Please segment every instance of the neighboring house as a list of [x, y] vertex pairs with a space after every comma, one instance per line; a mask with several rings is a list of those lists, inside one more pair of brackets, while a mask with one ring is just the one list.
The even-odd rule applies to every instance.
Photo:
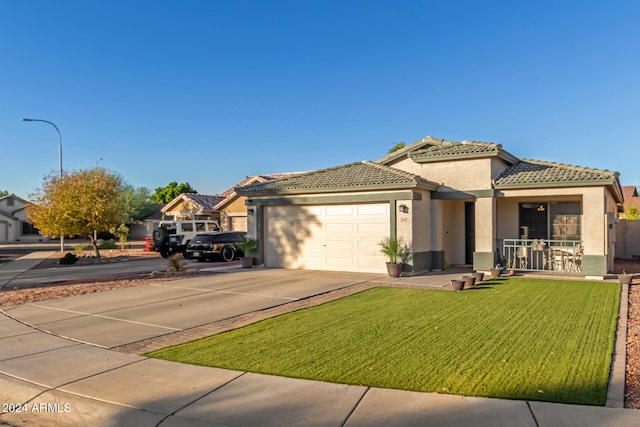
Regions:
[[29, 204], [29, 202], [13, 194], [0, 198], [0, 243], [13, 242], [30, 242], [41, 241], [45, 239], [28, 221], [25, 211], [25, 207]]
[[175, 220], [219, 220], [219, 213], [215, 208], [217, 204], [224, 200], [224, 197], [217, 195], [214, 196], [190, 193], [182, 193], [165, 205], [161, 210], [162, 214], [167, 215], [172, 215]]
[[626, 219], [637, 219], [640, 214], [640, 196], [639, 198], [636, 186], [623, 186], [622, 190], [624, 197], [624, 212], [621, 216], [621, 218]]
[[293, 175], [296, 173], [287, 173], [285, 174], [271, 174], [252, 176], [247, 177], [239, 183], [219, 195], [206, 195], [187, 193], [181, 194], [162, 208], [161, 212], [166, 215], [172, 215], [176, 220], [197, 219], [218, 220], [223, 231], [247, 231], [247, 210], [244, 197], [238, 195], [235, 191], [235, 187], [240, 187], [284, 177]]
[[300, 268], [384, 273], [386, 260], [379, 250], [378, 242], [388, 236], [401, 238], [409, 243], [411, 256], [404, 270], [413, 273], [442, 268], [446, 265], [471, 265], [478, 270], [489, 270], [499, 261], [520, 270], [552, 270], [601, 277], [612, 271], [615, 252], [615, 224], [623, 199], [617, 173], [550, 162], [520, 159], [504, 150], [500, 144], [476, 142], [456, 142], [428, 137], [373, 162], [359, 162], [236, 188], [236, 193], [247, 198], [246, 204], [250, 213], [247, 231], [259, 241], [258, 261], [269, 267]]
[[160, 221], [164, 219], [168, 220], [172, 220], [174, 216], [168, 215], [170, 216], [164, 215], [161, 210], [166, 204], [154, 204], [155, 210], [153, 213], [138, 223], [131, 224], [128, 237], [130, 240], [137, 239], [141, 239], [147, 236], [151, 236], [154, 230], [158, 228]]

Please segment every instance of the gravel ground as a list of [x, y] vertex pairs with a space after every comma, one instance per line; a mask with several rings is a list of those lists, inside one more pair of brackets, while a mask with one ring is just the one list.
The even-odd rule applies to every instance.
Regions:
[[[185, 276], [151, 277], [149, 273], [141, 273], [136, 275], [116, 276], [95, 279], [91, 282], [81, 281], [69, 281], [61, 283], [44, 284], [36, 287], [4, 289], [0, 290], [0, 307], [4, 307], [32, 302], [105, 291], [130, 287], [146, 285], [183, 278]], [[624, 270], [628, 273], [639, 273], [629, 288], [629, 310], [627, 340], [627, 353], [625, 403], [626, 408], [640, 409], [640, 260], [616, 260], [615, 272], [619, 273]], [[138, 257], [159, 256], [155, 254], [149, 254], [138, 251], [129, 253], [125, 255], [115, 254], [123, 260]], [[40, 264], [37, 268], [48, 268], [58, 265], [56, 255]], [[201, 265], [203, 267], [211, 267], [210, 263]], [[110, 256], [106, 254], [102, 256]]]

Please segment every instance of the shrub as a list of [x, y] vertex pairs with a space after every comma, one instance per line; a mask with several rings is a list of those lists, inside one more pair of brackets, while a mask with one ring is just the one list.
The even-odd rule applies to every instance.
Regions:
[[184, 270], [181, 260], [180, 256], [177, 254], [173, 254], [167, 258], [169, 265], [168, 271], [171, 272], [178, 272]]
[[78, 244], [80, 245], [73, 246], [73, 252], [75, 253], [79, 253], [83, 252], [87, 249], [88, 245], [86, 244]]
[[74, 254], [70, 252], [66, 253], [62, 258], [61, 257], [59, 263], [62, 265], [71, 265], [75, 264], [78, 260], [78, 257]]
[[104, 240], [99, 246], [99, 249], [116, 249], [116, 244], [114, 240], [115, 239]]

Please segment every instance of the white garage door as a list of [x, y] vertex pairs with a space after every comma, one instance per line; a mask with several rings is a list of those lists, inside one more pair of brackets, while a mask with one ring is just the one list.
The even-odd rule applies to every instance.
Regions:
[[356, 205], [299, 206], [278, 206], [268, 207], [266, 211], [265, 265], [269, 267], [386, 273], [386, 258], [380, 251], [378, 244], [381, 240], [389, 235], [389, 204], [362, 204]]

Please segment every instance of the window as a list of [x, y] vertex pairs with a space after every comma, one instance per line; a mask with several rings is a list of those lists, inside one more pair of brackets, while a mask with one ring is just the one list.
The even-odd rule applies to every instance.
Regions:
[[541, 239], [545, 240], [549, 238], [547, 229], [548, 219], [547, 221], [548, 203], [522, 203], [520, 206], [520, 224], [521, 230], [520, 234], [522, 239]]
[[536, 202], [534, 203], [521, 203], [519, 211], [520, 219], [520, 238], [525, 239], [562, 240], [581, 240], [581, 221], [582, 211], [580, 202]]
[[569, 203], [565, 202], [559, 203], [550, 203], [550, 215], [551, 233], [552, 231], [551, 239], [558, 240], [581, 240], [581, 205], [579, 202]]
[[25, 221], [21, 221], [22, 235], [39, 235], [39, 231], [31, 224]]

